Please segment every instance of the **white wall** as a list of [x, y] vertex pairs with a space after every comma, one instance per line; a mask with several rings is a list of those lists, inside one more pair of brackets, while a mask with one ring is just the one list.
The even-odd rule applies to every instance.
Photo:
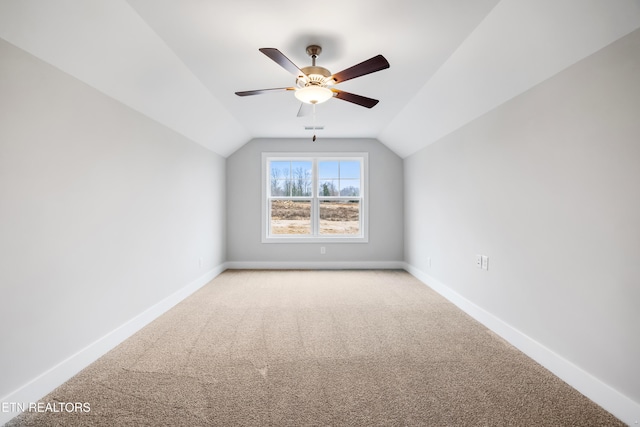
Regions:
[[[325, 266], [370, 267], [399, 267], [403, 259], [403, 227], [402, 160], [386, 147], [375, 139], [323, 139], [320, 134], [317, 142], [311, 142], [311, 136], [305, 139], [254, 139], [227, 158], [227, 204], [228, 228], [227, 253], [230, 266], [248, 267], [321, 267]], [[261, 243], [261, 214], [262, 152], [367, 152], [369, 164], [369, 243]], [[326, 247], [326, 255], [320, 255], [320, 246]]]
[[[640, 191], [640, 31], [636, 31], [419, 152], [405, 159], [405, 255], [408, 265], [509, 325], [562, 359], [640, 405]], [[475, 268], [475, 253], [490, 256], [489, 272]], [[427, 256], [433, 261], [429, 269]]]
[[17, 390], [154, 305], [204, 278], [225, 262], [225, 159], [171, 131], [0, 39], [0, 325], [2, 329], [0, 359], [0, 397], [13, 399], [22, 396]]

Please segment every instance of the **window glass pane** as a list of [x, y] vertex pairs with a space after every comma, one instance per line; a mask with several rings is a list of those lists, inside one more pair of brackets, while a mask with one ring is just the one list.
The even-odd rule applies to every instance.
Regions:
[[291, 162], [291, 175], [292, 179], [291, 184], [291, 196], [301, 197], [302, 196], [307, 197], [311, 196], [312, 176], [312, 167], [310, 161], [297, 161], [295, 162]]
[[320, 180], [319, 185], [318, 195], [321, 197], [326, 197], [339, 196], [339, 189], [338, 185], [339, 181], [337, 180]]
[[346, 161], [340, 161], [340, 179], [360, 179], [360, 162], [356, 160], [348, 160]]
[[278, 196], [285, 196], [289, 197], [292, 196], [294, 184], [293, 180], [289, 179], [285, 179], [287, 180], [279, 180], [276, 182], [280, 185], [279, 186], [278, 188], [282, 190], [280, 194], [273, 194], [271, 195]]
[[273, 196], [283, 196], [288, 195], [286, 192], [286, 180], [272, 178], [270, 181], [270, 195]]
[[290, 167], [291, 161], [270, 161], [270, 177], [277, 179], [289, 178], [290, 171]]
[[319, 207], [319, 233], [325, 235], [329, 234], [334, 235], [356, 235], [360, 234], [360, 204], [358, 200], [343, 201], [331, 200], [321, 200]]
[[310, 161], [292, 161], [291, 164], [291, 169], [294, 173], [296, 169], [301, 169], [308, 172], [310, 175], [312, 167], [312, 162]]
[[271, 213], [270, 224], [271, 234], [276, 235], [307, 235], [311, 234], [311, 204], [310, 200], [271, 200]]
[[339, 178], [339, 161], [318, 161], [318, 175], [320, 180], [328, 180], [335, 179]]
[[340, 196], [345, 197], [355, 197], [360, 196], [360, 179], [340, 179]]

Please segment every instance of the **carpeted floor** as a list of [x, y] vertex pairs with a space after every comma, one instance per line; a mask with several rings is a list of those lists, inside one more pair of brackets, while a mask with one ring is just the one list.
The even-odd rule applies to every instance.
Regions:
[[42, 402], [89, 402], [90, 412], [65, 413], [26, 413], [8, 423], [12, 426], [334, 426], [607, 426], [624, 424], [482, 326], [404, 271], [227, 271], [44, 398]]

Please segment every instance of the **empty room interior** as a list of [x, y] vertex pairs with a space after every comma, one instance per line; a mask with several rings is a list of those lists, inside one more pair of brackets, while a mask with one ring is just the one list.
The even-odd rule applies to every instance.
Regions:
[[0, 376], [0, 425], [635, 425], [640, 420], [640, 0], [380, 0], [326, 1], [319, 5], [279, 1], [5, 0], [0, 1]]

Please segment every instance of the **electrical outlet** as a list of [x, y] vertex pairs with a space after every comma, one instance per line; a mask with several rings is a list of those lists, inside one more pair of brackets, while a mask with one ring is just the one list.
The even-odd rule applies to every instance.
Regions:
[[326, 247], [320, 247], [320, 254], [324, 254], [322, 255], [326, 254]]
[[476, 255], [476, 267], [478, 268], [482, 268], [482, 256], [480, 255]]
[[481, 259], [481, 268], [485, 270], [488, 270], [488, 266], [489, 258], [488, 256], [482, 256]]

